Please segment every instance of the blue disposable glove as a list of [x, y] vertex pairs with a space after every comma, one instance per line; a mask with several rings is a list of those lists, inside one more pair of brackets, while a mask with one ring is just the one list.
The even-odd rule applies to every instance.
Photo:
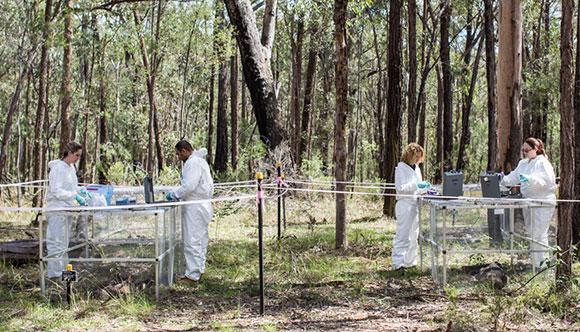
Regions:
[[431, 184], [427, 181], [424, 181], [417, 183], [416, 186], [418, 189], [427, 189], [431, 188]]
[[79, 191], [80, 195], [81, 195], [89, 199], [93, 198], [92, 197], [91, 195], [86, 188], [87, 187], [81, 187]]
[[529, 182], [529, 178], [528, 176], [523, 174], [519, 174], [519, 179], [521, 183], [527, 183]]
[[86, 201], [85, 198], [80, 195], [77, 194], [75, 197], [75, 200], [80, 204], [78, 205], [84, 206], [86, 205]]
[[166, 200], [171, 201], [175, 201], [178, 199], [174, 196], [176, 195], [172, 192], [168, 192], [167, 194], [166, 192]]

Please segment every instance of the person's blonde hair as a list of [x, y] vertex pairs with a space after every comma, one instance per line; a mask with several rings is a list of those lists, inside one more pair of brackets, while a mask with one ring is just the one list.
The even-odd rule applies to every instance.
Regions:
[[416, 143], [410, 143], [404, 149], [401, 157], [402, 161], [408, 164], [412, 164], [417, 163], [423, 159], [424, 155], [424, 151], [422, 147], [418, 144]]

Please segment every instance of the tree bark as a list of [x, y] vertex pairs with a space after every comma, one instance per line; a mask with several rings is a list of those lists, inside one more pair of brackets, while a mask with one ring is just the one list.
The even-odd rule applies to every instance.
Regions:
[[[320, 110], [318, 125], [318, 133], [321, 150], [322, 167], [324, 174], [327, 174], [329, 167], [329, 144], [331, 137], [330, 129], [327, 123], [330, 112], [331, 104], [330, 98], [332, 89], [332, 83], [333, 79], [331, 66], [328, 62], [322, 61], [321, 64], [323, 77], [322, 82], [323, 95], [322, 96], [323, 101]], [[325, 50], [323, 57], [328, 55]]]
[[375, 130], [375, 141], [378, 147], [377, 156], [378, 163], [377, 163], [379, 175], [381, 179], [385, 179], [384, 154], [385, 150], [384, 146], [385, 142], [384, 136], [383, 115], [383, 70], [379, 45], [378, 38], [374, 21], [372, 21], [372, 15], [369, 11], [369, 15], [371, 19], [371, 26], [373, 34], [373, 46], [377, 63], [378, 76], [376, 83], [376, 95], [375, 118], [377, 125], [374, 126]]
[[[333, 18], [335, 27], [336, 63], [335, 71], [336, 97], [336, 104], [334, 138], [334, 150], [333, 159], [335, 167], [334, 173], [336, 182], [336, 191], [343, 192], [346, 190], [346, 185], [342, 182], [346, 180], [346, 161], [347, 161], [345, 136], [348, 111], [348, 40], [346, 28], [348, 0], [335, 0], [334, 5], [334, 13]], [[345, 193], [336, 193], [336, 214], [335, 225], [336, 229], [335, 238], [335, 245], [337, 249], [347, 248], [346, 225], [346, 198]]]
[[215, 75], [215, 68], [212, 64], [210, 72], [211, 78], [210, 76], [209, 94], [208, 117], [208, 129], [207, 146], [208, 154], [207, 158], [210, 165], [212, 165], [213, 159], [213, 133], [214, 129], [213, 124], [214, 95]]
[[[399, 158], [401, 145], [400, 138], [401, 114], [402, 101], [401, 100], [401, 80], [402, 76], [401, 67], [402, 52], [401, 47], [402, 41], [401, 12], [402, 0], [391, 0], [390, 4], [388, 29], [389, 33], [388, 40], [388, 47], [387, 74], [388, 78], [387, 91], [387, 105], [389, 105], [386, 115], [386, 127], [385, 132], [386, 136], [385, 149], [385, 170], [386, 180], [392, 184], [394, 181], [395, 167]], [[384, 196], [383, 214], [392, 217], [394, 216], [395, 196]]]
[[273, 45], [274, 41], [276, 20], [277, 6], [277, 0], [265, 0], [265, 4], [263, 22], [262, 28], [261, 43], [265, 49], [265, 62], [270, 63]]
[[[574, 119], [574, 142], [578, 142], [580, 138], [580, 60], [580, 43], [578, 41], [576, 47], [576, 61], [574, 83], [573, 109]], [[580, 254], [580, 204], [574, 204], [572, 232], [573, 239], [573, 243], [577, 248], [576, 254]], [[580, 144], [575, 144], [574, 151], [575, 176], [574, 185], [575, 200], [580, 200]], [[577, 40], [580, 40], [580, 15], [577, 15], [576, 30], [576, 34]]]
[[455, 167], [459, 170], [463, 170], [466, 165], [465, 157], [466, 159], [465, 151], [471, 140], [470, 124], [469, 122], [472, 106], [473, 108], [473, 101], [479, 66], [483, 41], [483, 39], [480, 39], [471, 74], [470, 84], [467, 96], [465, 96], [464, 103], [462, 106], [462, 129], [457, 163]]
[[222, 59], [220, 65], [218, 75], [218, 84], [217, 119], [217, 128], [216, 151], [214, 164], [215, 170], [219, 173], [223, 173], [227, 171], [228, 150], [227, 133], [228, 122], [227, 119], [227, 68], [227, 63], [226, 59]]
[[310, 40], [307, 69], [306, 72], [306, 77], [304, 91], [304, 99], [301, 124], [299, 149], [298, 152], [298, 167], [299, 167], [310, 143], [309, 139], [310, 119], [311, 115], [315, 89], [316, 72], [318, 52], [317, 31], [317, 22], [314, 22], [310, 32], [311, 35]]
[[22, 85], [27, 74], [28, 64], [23, 65], [19, 75], [15, 89], [13, 94], [11, 100], [6, 116], [3, 132], [2, 139], [0, 146], [0, 181], [3, 181], [5, 176], [5, 167], [7, 159], [7, 155], [8, 147], [12, 133], [12, 128], [14, 115], [18, 112], [20, 103], [20, 96], [22, 88]]
[[234, 51], [234, 54], [231, 58], [231, 74], [230, 78], [231, 106], [231, 160], [232, 170], [235, 172], [237, 168], [238, 144], [238, 77], [238, 58], [237, 51]]
[[277, 101], [270, 63], [265, 55], [264, 47], [260, 42], [260, 38], [257, 29], [255, 16], [251, 4], [249, 0], [224, 0], [229, 15], [230, 21], [235, 27], [237, 32], [236, 38], [240, 52], [244, 76], [247, 85], [251, 96], [253, 108], [262, 142], [269, 148], [273, 149], [281, 143], [284, 137], [284, 133], [279, 118], [279, 112], [277, 108]]
[[302, 51], [304, 32], [304, 23], [302, 17], [299, 17], [297, 21], [292, 21], [292, 28], [296, 24], [295, 33], [292, 31], [291, 42], [292, 63], [291, 94], [290, 107], [293, 120], [292, 150], [293, 154], [293, 159], [299, 166], [300, 155], [299, 157], [301, 120], [300, 115], [300, 96], [302, 77]]
[[100, 184], [104, 184], [108, 182], [107, 180], [106, 173], [108, 168], [107, 163], [105, 151], [105, 145], [108, 140], [107, 130], [106, 109], [106, 88], [104, 74], [104, 68], [100, 68], [102, 69], [101, 76], [99, 84], [99, 117], [98, 115], [99, 123], [99, 159], [100, 167], [97, 168], [98, 172], [98, 181]]
[[451, 5], [449, 0], [443, 0], [443, 6], [441, 18], [441, 27], [440, 56], [442, 65], [443, 93], [443, 112], [444, 126], [445, 130], [443, 132], [443, 167], [445, 170], [449, 170], [453, 168], [452, 160], [453, 140], [453, 94], [452, 90], [453, 82], [453, 78], [451, 72], [451, 66], [449, 40], [449, 28], [451, 16]]
[[484, 27], [485, 45], [486, 67], [487, 97], [488, 140], [487, 163], [487, 170], [491, 171], [496, 169], [497, 142], [496, 119], [496, 75], [495, 52], [494, 14], [493, 5], [493, 0], [484, 0]]
[[[575, 149], [574, 132], [573, 95], [573, 23], [574, 7], [573, 0], [562, 0], [562, 16], [560, 32], [560, 54], [561, 58], [560, 79], [560, 154], [561, 178], [566, 180], [560, 182], [560, 193], [559, 198], [565, 200], [574, 198], [574, 179], [575, 175], [574, 164], [574, 153]], [[571, 254], [573, 203], [560, 202], [558, 208], [557, 244], [561, 251], [558, 256], [561, 263], [557, 265], [556, 274], [556, 279], [563, 279], [570, 283], [572, 274], [572, 252]]]
[[521, 0], [500, 1], [499, 46], [497, 74], [497, 134], [498, 138], [496, 167], [500, 170], [508, 172], [515, 169], [519, 160], [521, 143], [523, 139], [522, 134], [522, 114], [521, 99], [522, 65], [522, 7]]
[[60, 123], [61, 127], [60, 150], [69, 142], [70, 138], [69, 110], [71, 101], [72, 89], [71, 85], [72, 77], [71, 69], [72, 53], [72, 40], [73, 36], [72, 23], [73, 0], [65, 0], [64, 19], [64, 39], [65, 37], [63, 56], [63, 73], [61, 85], [61, 96], [62, 94], [60, 109]]
[[[152, 174], [153, 170], [153, 155], [156, 151], [157, 157], [157, 170], [159, 173], [162, 169], [164, 164], [164, 158], [161, 143], [157, 114], [155, 92], [155, 81], [156, 73], [159, 63], [157, 48], [157, 44], [159, 39], [160, 22], [163, 11], [161, 5], [162, 1], [160, 1], [158, 7], [154, 45], [154, 49], [152, 53], [151, 62], [149, 61], [149, 57], [143, 35], [139, 34], [140, 47], [144, 70], [145, 68], [146, 83], [148, 95], [149, 107], [149, 128], [149, 143], [147, 169], [148, 174]], [[141, 20], [136, 11], [133, 9], [134, 20], [137, 27], [141, 24]]]
[[408, 42], [409, 74], [408, 99], [408, 130], [407, 139], [408, 143], [415, 142], [416, 138], [416, 124], [417, 114], [415, 106], [416, 100], [417, 61], [416, 38], [416, 0], [408, 0]]
[[442, 181], [443, 176], [444, 144], [444, 139], [443, 135], [444, 127], [444, 93], [443, 80], [441, 70], [439, 64], [436, 69], [437, 75], [437, 117], [436, 138], [436, 168], [434, 178], [434, 183], [439, 185]]

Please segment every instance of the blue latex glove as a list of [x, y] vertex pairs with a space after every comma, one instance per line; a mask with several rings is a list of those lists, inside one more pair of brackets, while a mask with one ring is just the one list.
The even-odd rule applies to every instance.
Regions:
[[86, 201], [85, 198], [80, 195], [77, 194], [75, 197], [75, 200], [80, 204], [78, 205], [84, 206], [86, 205]]
[[86, 188], [87, 187], [81, 187], [79, 191], [81, 195], [88, 198], [89, 199], [93, 198], [92, 197], [91, 195]]
[[521, 174], [520, 173], [519, 178], [520, 182], [523, 183], [528, 183], [529, 181], [529, 177], [527, 175]]
[[417, 183], [416, 186], [418, 189], [427, 189], [431, 188], [431, 184], [427, 181], [424, 181]]
[[176, 195], [172, 192], [168, 192], [167, 194], [166, 192], [165, 198], [166, 196], [166, 200], [171, 201], [175, 201], [178, 199], [174, 196]]

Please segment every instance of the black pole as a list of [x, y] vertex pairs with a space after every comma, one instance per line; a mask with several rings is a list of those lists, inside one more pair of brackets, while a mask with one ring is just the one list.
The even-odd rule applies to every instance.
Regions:
[[277, 173], [277, 196], [278, 194], [277, 203], [277, 232], [278, 242], [281, 238], [281, 203], [282, 199], [281, 194], [281, 163], [278, 162], [276, 165]]
[[260, 293], [260, 315], [263, 315], [264, 311], [264, 270], [263, 247], [263, 216], [262, 212], [263, 194], [262, 190], [261, 183], [263, 179], [263, 175], [260, 171], [256, 173], [257, 187], [257, 197], [258, 219], [259, 247], [259, 271]]

